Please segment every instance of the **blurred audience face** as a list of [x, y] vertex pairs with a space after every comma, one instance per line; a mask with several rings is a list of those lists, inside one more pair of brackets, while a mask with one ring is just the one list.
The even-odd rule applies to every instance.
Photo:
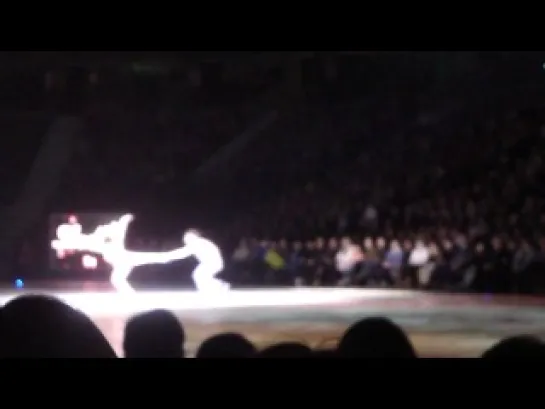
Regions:
[[465, 236], [461, 234], [458, 234], [455, 241], [457, 246], [461, 248], [463, 248], [467, 247], [467, 240]]
[[378, 250], [382, 250], [386, 248], [386, 240], [382, 237], [378, 237], [376, 240], [376, 247]]
[[426, 246], [423, 240], [419, 239], [415, 241], [414, 247], [417, 248], [421, 248], [426, 247]]
[[438, 245], [434, 242], [431, 242], [428, 247], [428, 249], [431, 257], [432, 256], [438, 256], [439, 254], [439, 249]]
[[316, 239], [315, 244], [316, 249], [318, 249], [320, 250], [324, 248], [325, 244], [325, 242], [323, 238], [320, 237]]
[[350, 238], [348, 237], [343, 237], [341, 240], [341, 247], [344, 248], [350, 247], [352, 244], [352, 242]]
[[452, 250], [453, 246], [452, 242], [449, 240], [444, 240], [442, 244], [443, 249], [448, 252], [448, 251]]
[[491, 242], [492, 248], [496, 251], [498, 251], [502, 249], [503, 248], [503, 244], [502, 240], [498, 237], [494, 237]]

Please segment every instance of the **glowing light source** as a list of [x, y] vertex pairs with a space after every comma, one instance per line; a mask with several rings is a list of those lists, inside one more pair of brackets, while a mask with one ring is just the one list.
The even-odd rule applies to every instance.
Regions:
[[82, 257], [82, 266], [86, 269], [93, 270], [91, 269], [96, 269], [98, 265], [98, 261], [96, 257], [87, 254]]

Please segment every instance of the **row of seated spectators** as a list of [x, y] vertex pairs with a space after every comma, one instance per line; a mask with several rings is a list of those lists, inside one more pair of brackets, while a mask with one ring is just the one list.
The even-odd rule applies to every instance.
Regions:
[[231, 256], [229, 267], [225, 272], [226, 278], [236, 284], [259, 285], [345, 286], [350, 285], [427, 289], [453, 291], [471, 291], [507, 293], [511, 292], [536, 294], [545, 292], [545, 278], [542, 272], [545, 267], [545, 237], [541, 236], [535, 240], [522, 237], [490, 236], [477, 232], [472, 236], [466, 236], [462, 233], [439, 230], [436, 235], [425, 238], [411, 237], [366, 237], [354, 242], [349, 238], [321, 238], [305, 241], [288, 241], [284, 239], [277, 241], [242, 240]]
[[[25, 295], [10, 301], [0, 309], [0, 358], [115, 358], [116, 354], [102, 333], [88, 316], [56, 299], [38, 295]], [[301, 343], [280, 343], [260, 350], [241, 334], [231, 333], [218, 334], [202, 342], [195, 354], [197, 358], [388, 358], [409, 359], [419, 357], [408, 337], [400, 327], [386, 318], [374, 317], [362, 319], [347, 329], [334, 350], [314, 350]], [[124, 357], [129, 358], [180, 358], [189, 356], [185, 350], [186, 335], [182, 325], [174, 314], [165, 310], [155, 310], [140, 314], [130, 319], [125, 326], [123, 343]], [[522, 358], [545, 358], [545, 344], [538, 339], [530, 336], [519, 336], [505, 339], [483, 353], [483, 357], [491, 359]]]
[[[476, 244], [482, 237], [489, 243], [492, 237], [500, 237], [505, 244], [520, 242], [539, 243], [545, 222], [545, 198], [541, 188], [545, 173], [541, 156], [545, 151], [545, 112], [540, 98], [544, 95], [541, 87], [536, 87], [521, 100], [514, 93], [504, 107], [499, 100], [481, 110], [474, 110], [418, 123], [394, 134], [385, 144], [367, 145], [364, 140], [348, 146], [359, 152], [359, 158], [334, 166], [325, 166], [322, 172], [306, 170], [307, 182], [289, 192], [276, 191], [277, 197], [269, 198], [227, 228], [231, 233], [264, 238], [338, 237], [345, 235], [356, 238], [367, 235], [382, 236], [391, 239], [420, 238], [427, 241], [442, 240], [443, 231], [461, 233]], [[330, 128], [327, 133], [330, 140], [338, 140], [339, 133]], [[314, 133], [319, 140], [327, 137], [320, 133]], [[313, 121], [322, 121], [317, 115]], [[380, 135], [383, 142], [388, 137]]]

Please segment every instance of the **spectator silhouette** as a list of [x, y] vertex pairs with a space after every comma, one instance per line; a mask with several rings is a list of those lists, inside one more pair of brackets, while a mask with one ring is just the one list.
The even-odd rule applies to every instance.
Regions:
[[124, 354], [126, 358], [177, 358], [184, 357], [184, 353], [185, 333], [183, 327], [174, 314], [169, 311], [157, 309], [139, 314], [131, 318], [126, 324], [125, 329], [123, 343]]
[[321, 349], [313, 351], [312, 356], [313, 358], [324, 359], [337, 358], [338, 356], [337, 351], [329, 349]]
[[102, 333], [88, 317], [57, 299], [51, 297], [38, 295], [25, 295], [10, 301], [3, 307], [0, 317], [0, 332], [2, 336], [0, 340], [0, 357], [9, 358], [116, 358], [115, 353]]
[[545, 359], [545, 344], [535, 337], [527, 335], [520, 335], [518, 336], [509, 337], [502, 340], [483, 353], [482, 358], [491, 359]]
[[253, 344], [240, 334], [232, 333], [223, 333], [210, 337], [201, 344], [196, 355], [197, 358], [246, 358], [253, 357], [257, 351]]
[[416, 354], [410, 341], [402, 329], [391, 321], [385, 318], [377, 317], [373, 317], [360, 320], [349, 328], [345, 333], [339, 343], [338, 348], [338, 352], [341, 357], [350, 358], [416, 358]]
[[310, 358], [312, 355], [312, 350], [308, 347], [302, 344], [293, 342], [285, 342], [270, 346], [261, 351], [258, 355], [259, 358]]

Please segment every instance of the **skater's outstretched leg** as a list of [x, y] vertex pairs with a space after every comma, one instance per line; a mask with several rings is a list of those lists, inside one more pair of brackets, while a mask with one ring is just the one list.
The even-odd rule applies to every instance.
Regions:
[[128, 281], [128, 277], [133, 269], [132, 266], [114, 266], [112, 270], [111, 278], [111, 282], [114, 287], [117, 291], [124, 292], [133, 292], [134, 288], [130, 284]]
[[199, 291], [218, 291], [225, 290], [229, 289], [229, 285], [223, 281], [215, 277], [221, 270], [217, 268], [217, 266], [212, 265], [208, 265], [205, 263], [200, 263], [197, 267], [193, 273], [192, 276], [195, 283], [196, 287]]

